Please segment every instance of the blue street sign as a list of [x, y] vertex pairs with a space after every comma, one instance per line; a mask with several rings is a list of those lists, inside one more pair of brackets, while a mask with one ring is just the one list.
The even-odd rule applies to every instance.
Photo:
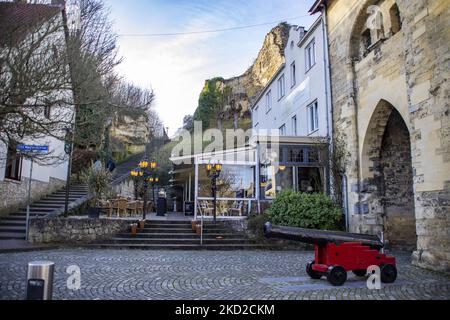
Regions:
[[48, 153], [49, 151], [49, 146], [43, 145], [18, 145], [17, 147], [17, 151], [24, 152], [31, 152]]

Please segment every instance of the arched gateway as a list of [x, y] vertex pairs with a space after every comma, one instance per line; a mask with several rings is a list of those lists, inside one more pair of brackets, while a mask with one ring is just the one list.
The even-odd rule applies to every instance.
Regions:
[[417, 241], [414, 202], [413, 175], [410, 134], [407, 126], [397, 109], [385, 100], [381, 100], [376, 107], [369, 124], [364, 140], [362, 159], [362, 170], [365, 174], [367, 200], [371, 211], [375, 211], [382, 216], [380, 220], [387, 240], [392, 245], [410, 248], [415, 248]]

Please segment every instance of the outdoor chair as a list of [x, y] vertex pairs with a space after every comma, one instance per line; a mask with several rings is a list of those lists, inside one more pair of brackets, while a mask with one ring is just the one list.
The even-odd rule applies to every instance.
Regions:
[[210, 208], [209, 205], [207, 201], [202, 201], [200, 205], [200, 208], [204, 216], [209, 216], [213, 215], [213, 208]]
[[127, 212], [131, 213], [130, 214], [130, 216], [133, 216], [137, 214], [137, 210], [138, 204], [136, 201], [130, 201], [128, 202], [127, 203]]
[[243, 211], [244, 203], [243, 201], [237, 201], [239, 202], [234, 202], [234, 203], [231, 208], [228, 209], [228, 214], [231, 216], [241, 216], [243, 215]]
[[120, 217], [121, 215], [122, 214], [126, 216], [127, 212], [127, 205], [128, 201], [125, 199], [117, 199], [119, 200], [115, 200], [113, 207], [114, 210], [117, 211], [117, 217]]
[[138, 200], [137, 202], [136, 200], [136, 213], [138, 214], [142, 214], [143, 212], [143, 201]]
[[110, 217], [111, 217], [113, 213], [113, 207], [110, 201], [106, 200], [99, 200], [99, 207], [101, 208], [102, 212], [106, 212], [109, 218]]

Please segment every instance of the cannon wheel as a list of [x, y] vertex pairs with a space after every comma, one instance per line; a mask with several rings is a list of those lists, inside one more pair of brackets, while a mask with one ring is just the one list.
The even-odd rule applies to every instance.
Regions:
[[386, 283], [394, 283], [397, 277], [397, 270], [395, 266], [390, 264], [386, 264], [381, 266], [381, 282]]
[[356, 276], [361, 277], [365, 277], [367, 275], [367, 271], [363, 269], [358, 269], [360, 270], [354, 270], [352, 271]]
[[328, 281], [334, 286], [341, 286], [346, 282], [347, 278], [347, 273], [343, 267], [339, 266], [332, 266], [334, 267], [330, 267], [327, 276]]
[[309, 276], [313, 279], [320, 279], [322, 276], [322, 274], [312, 269], [312, 265], [316, 262], [314, 260], [306, 265], [306, 271]]

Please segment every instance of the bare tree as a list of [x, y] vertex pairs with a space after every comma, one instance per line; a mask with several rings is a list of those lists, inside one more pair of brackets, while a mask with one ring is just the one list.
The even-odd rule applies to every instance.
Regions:
[[[26, 19], [19, 21], [12, 19], [3, 22], [1, 26], [2, 31], [0, 47], [0, 142], [6, 145], [26, 139], [38, 140], [47, 137], [53, 137], [59, 139], [64, 139], [66, 128], [70, 126], [72, 120], [70, 105], [72, 104], [71, 87], [64, 46], [65, 40], [62, 32], [63, 27], [59, 10], [55, 9], [35, 13]], [[36, 160], [41, 162], [61, 160], [58, 155], [39, 156]]]

